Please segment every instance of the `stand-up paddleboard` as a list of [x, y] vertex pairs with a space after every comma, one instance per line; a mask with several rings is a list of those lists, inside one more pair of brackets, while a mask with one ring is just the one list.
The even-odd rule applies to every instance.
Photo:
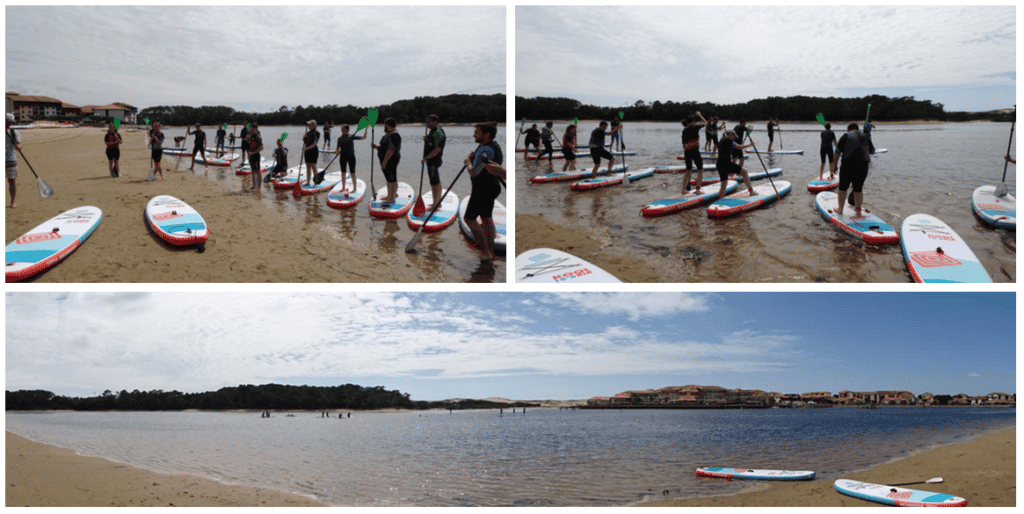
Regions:
[[[250, 175], [252, 171], [250, 163], [246, 159], [246, 162], [235, 171], [236, 175]], [[276, 161], [274, 160], [268, 160], [261, 156], [260, 169], [261, 172], [267, 171], [271, 167], [275, 165]]]
[[[271, 179], [271, 183], [275, 189], [293, 189], [295, 186], [297, 181], [301, 180], [304, 184], [307, 172], [305, 164], [290, 168], [286, 170], [286, 174], [284, 176]], [[317, 173], [324, 171], [324, 168], [317, 167]]]
[[597, 266], [582, 259], [558, 250], [546, 248], [528, 250], [515, 258], [516, 272], [516, 283], [621, 283], [619, 279]]
[[921, 283], [958, 283], [993, 282], [979, 260], [959, 235], [943, 222], [932, 216], [919, 213], [906, 217], [902, 225], [902, 247], [906, 263], [914, 281]]
[[815, 193], [836, 189], [839, 183], [839, 178], [837, 173], [832, 179], [815, 179], [808, 182], [808, 191]]
[[178, 246], [193, 245], [199, 245], [200, 252], [204, 251], [204, 246], [209, 234], [208, 226], [200, 214], [186, 203], [174, 197], [166, 195], [160, 195], [150, 200], [145, 209], [145, 216], [147, 223], [156, 234], [167, 243]]
[[13, 282], [23, 280], [35, 275], [57, 264], [77, 248], [91, 235], [102, 219], [104, 213], [96, 206], [83, 206], [62, 213], [50, 219], [29, 231], [6, 246], [6, 265], [5, 282]]
[[978, 187], [974, 192], [972, 198], [972, 207], [975, 213], [985, 222], [998, 228], [1015, 229], [1016, 210], [1014, 197], [1008, 194], [1002, 197], [995, 197], [996, 186], [987, 185]]
[[[587, 178], [592, 174], [593, 166], [590, 167], [578, 168], [574, 171], [564, 172], [555, 172], [537, 176], [531, 178], [531, 182], [536, 183], [544, 183], [564, 181], [577, 180]], [[606, 164], [602, 164], [597, 171], [597, 175], [605, 175], [618, 173], [622, 173], [628, 169], [628, 165], [614, 167], [609, 171]]]
[[745, 153], [756, 155], [758, 154], [763, 155], [800, 155], [804, 154], [805, 150], [774, 150], [770, 152], [766, 151], [762, 151], [744, 150]]
[[342, 173], [341, 171], [338, 171], [325, 174], [324, 179], [319, 185], [314, 182], [307, 184], [304, 177], [302, 178], [299, 188], [292, 190], [297, 196], [310, 195], [329, 191], [337, 184], [341, 181]]
[[[564, 154], [560, 153], [556, 153], [554, 154], [545, 154], [540, 156], [529, 154], [524, 156], [525, 160], [543, 160], [551, 158], [555, 160], [564, 159]], [[617, 157], [625, 155], [626, 156], [631, 156], [636, 155], [636, 151], [627, 151], [625, 152], [608, 152], [613, 156]], [[592, 152], [586, 151], [584, 152], [576, 153], [574, 156], [578, 158], [583, 157], [590, 157]]]
[[379, 200], [387, 195], [387, 186], [380, 188], [377, 193], [377, 201], [372, 201], [369, 205], [369, 211], [371, 216], [381, 218], [399, 218], [404, 216], [412, 207], [416, 196], [413, 188], [408, 184], [403, 182], [399, 182], [394, 202], [385, 203]]
[[[686, 194], [656, 201], [643, 207], [641, 211], [641, 216], [652, 217], [666, 215], [695, 207], [707, 202], [713, 201], [718, 199], [720, 192], [720, 185], [717, 184], [712, 187], [704, 189], [704, 193], [699, 196], [690, 192]], [[726, 184], [726, 195], [736, 192], [738, 185], [737, 181], [729, 180]]]
[[427, 216], [431, 214], [430, 206], [433, 202], [433, 194], [431, 190], [423, 194], [423, 201], [426, 207], [425, 212], [418, 216], [413, 214], [412, 210], [409, 210], [407, 220], [409, 227], [414, 230], [418, 230], [426, 222], [423, 228], [423, 232], [434, 232], [446, 228], [454, 222], [459, 210], [458, 196], [453, 192], [448, 192], [444, 197], [436, 212], [435, 211], [428, 221]]
[[186, 149], [180, 148], [163, 148], [162, 153], [171, 155], [182, 156], [191, 156], [193, 155], [191, 151]]
[[[685, 165], [679, 165], [675, 166], [658, 166], [653, 168], [655, 173], [685, 173], [686, 169], [687, 169]], [[712, 163], [712, 164], [703, 164], [703, 172], [708, 173], [717, 171], [717, 165]], [[696, 173], [695, 169], [692, 173]]]
[[843, 214], [835, 214], [838, 207], [838, 194], [831, 192], [821, 192], [816, 195], [815, 202], [818, 211], [824, 220], [853, 236], [873, 245], [892, 244], [898, 244], [900, 239], [894, 228], [872, 213], [867, 212], [866, 208], [862, 210], [862, 216], [856, 217], [854, 207], [846, 206]]
[[[495, 241], [492, 249], [495, 254], [506, 255], [507, 235], [507, 229], [506, 225], [507, 213], [505, 206], [496, 200], [492, 212], [492, 220], [495, 225]], [[464, 217], [470, 197], [466, 196], [460, 203], [459, 210], [457, 215], [461, 231], [473, 246], [477, 245], [473, 234], [466, 222]]]
[[356, 183], [354, 188], [351, 180], [347, 178], [343, 181], [341, 181], [332, 188], [327, 197], [327, 205], [331, 207], [341, 209], [350, 207], [361, 201], [365, 194], [367, 188], [365, 182], [361, 179], [356, 179]]
[[773, 184], [761, 184], [754, 187], [755, 196], [750, 196], [746, 189], [719, 200], [707, 208], [708, 217], [727, 217], [764, 206], [777, 201], [779, 197], [788, 194], [791, 189], [791, 184], [787, 181], [778, 181]]
[[200, 155], [195, 155], [195, 162], [199, 163], [203, 163], [210, 166], [220, 166], [225, 167], [230, 165], [232, 161], [237, 159], [241, 156], [235, 152], [230, 154], [227, 154], [220, 157], [208, 157], [205, 159]]
[[592, 178], [588, 178], [574, 183], [570, 185], [570, 189], [574, 191], [587, 191], [603, 187], [620, 184], [625, 180], [627, 183], [644, 178], [652, 177], [654, 173], [654, 168], [647, 168], [635, 171], [629, 171], [622, 174], [608, 175]]
[[[782, 174], [782, 168], [772, 168], [766, 171], [762, 167], [762, 170], [753, 172], [748, 171], [748, 178], [752, 181], [768, 178], [769, 176], [774, 177]], [[702, 178], [701, 186], [720, 183], [721, 179], [716, 171]], [[728, 179], [733, 180], [740, 184], [744, 183], [742, 174], [730, 174]], [[696, 186], [696, 178], [692, 178], [690, 184]]]
[[814, 480], [815, 476], [815, 471], [762, 470], [729, 468], [713, 467], [702, 467], [695, 470], [697, 476], [717, 478], [754, 480], [781, 481]]
[[[518, 148], [514, 151], [517, 153], [522, 153], [526, 151], [530, 153], [539, 153], [538, 149], [532, 147], [528, 149]], [[563, 147], [553, 147], [554, 152], [560, 152]], [[604, 144], [605, 148], [610, 148], [611, 144]]]
[[963, 507], [967, 505], [967, 500], [963, 498], [941, 493], [936, 493], [886, 485], [868, 483], [845, 479], [835, 480], [834, 487], [839, 493], [864, 500], [893, 506], [912, 507]]

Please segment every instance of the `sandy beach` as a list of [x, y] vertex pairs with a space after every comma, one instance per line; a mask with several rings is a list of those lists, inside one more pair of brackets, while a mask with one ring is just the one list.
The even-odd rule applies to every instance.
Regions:
[[[912, 456], [859, 472], [845, 474], [841, 477], [872, 483], [902, 483], [927, 480], [936, 477], [943, 477], [944, 484], [924, 484], [906, 487], [964, 497], [969, 507], [991, 506], [1016, 507], [1016, 429], [1012, 428], [995, 433], [982, 436], [968, 442], [953, 444], [923, 451]], [[820, 479], [807, 482], [793, 482], [759, 486], [757, 490], [724, 496], [694, 498], [653, 502], [643, 505], [656, 506], [669, 506], [770, 507], [774, 506], [857, 507], [884, 506], [837, 493], [833, 487], [834, 480]]]
[[[19, 130], [24, 146], [22, 151], [39, 176], [56, 192], [50, 199], [40, 198], [34, 175], [19, 155], [17, 208], [11, 208], [8, 193], [5, 211], [5, 242], [10, 242], [55, 215], [78, 206], [93, 205], [103, 210], [103, 221], [85, 243], [62, 262], [30, 280], [41, 282], [116, 282], [135, 283], [166, 282], [254, 282], [311, 283], [348, 282], [427, 282], [427, 274], [416, 266], [414, 258], [380, 252], [346, 238], [342, 232], [314, 222], [300, 222], [262, 205], [257, 192], [239, 192], [197, 173], [165, 171], [163, 180], [147, 182], [150, 153], [145, 147], [145, 132], [122, 132], [121, 178], [111, 179], [102, 146], [103, 128]], [[149, 199], [160, 194], [176, 196], [200, 211], [211, 229], [211, 236], [202, 255], [193, 247], [178, 248], [168, 245], [153, 234], [144, 222], [143, 211]], [[176, 158], [164, 155], [165, 162]]]

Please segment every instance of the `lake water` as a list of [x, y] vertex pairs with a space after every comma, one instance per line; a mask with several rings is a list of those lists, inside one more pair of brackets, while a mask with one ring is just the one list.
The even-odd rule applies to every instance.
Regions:
[[[405, 254], [405, 247], [415, 234], [404, 218], [396, 220], [375, 219], [370, 216], [367, 205], [372, 196], [370, 175], [371, 151], [368, 141], [356, 141], [357, 177], [367, 183], [366, 198], [350, 209], [335, 209], [326, 205], [327, 193], [295, 199], [289, 190], [273, 190], [270, 185], [263, 185], [262, 204], [282, 214], [309, 224], [319, 224], [324, 230], [324, 237], [340, 237], [386, 254], [400, 254], [427, 273], [430, 280], [438, 282], [506, 282], [506, 260], [501, 256], [492, 263], [482, 263], [477, 252], [469, 245], [460, 231], [457, 221], [440, 232], [421, 234], [415, 254]], [[448, 137], [440, 173], [442, 188], [447, 188], [456, 177], [466, 156], [478, 146], [473, 139], [474, 126], [443, 126]], [[423, 126], [401, 126], [397, 129], [403, 139], [402, 159], [398, 171], [398, 179], [419, 191]], [[285, 146], [288, 150], [289, 167], [299, 166], [304, 127], [280, 127], [267, 126], [259, 128], [264, 140], [263, 157], [272, 161], [276, 139], [286, 132]], [[196, 164], [196, 173], [227, 185], [243, 195], [242, 187], [251, 185], [251, 177], [235, 175], [235, 170], [244, 163], [239, 158], [228, 168]], [[192, 158], [164, 155], [162, 162], [166, 169], [187, 172]], [[319, 166], [325, 166], [330, 162], [340, 134], [340, 126], [332, 128], [330, 153], [321, 150]], [[466, 171], [451, 190], [461, 199], [471, 192], [471, 182]], [[165, 147], [172, 147], [175, 136], [185, 136], [185, 128], [165, 128]], [[373, 183], [378, 189], [386, 186], [374, 150]], [[214, 147], [217, 127], [203, 126], [210, 148]], [[505, 128], [499, 125], [497, 140], [504, 146]], [[375, 129], [375, 144], [384, 134], [382, 124]], [[328, 172], [338, 171], [341, 167], [336, 159], [329, 167]], [[504, 190], [497, 200], [510, 208]], [[430, 192], [429, 179], [424, 174], [423, 191]], [[317, 126], [322, 135], [317, 148], [323, 148], [323, 127]], [[186, 147], [192, 149], [194, 137], [188, 136]]]
[[[783, 125], [784, 130], [772, 149], [805, 150], [804, 155], [763, 156], [766, 167], [783, 167], [783, 174], [775, 179], [792, 182], [793, 191], [778, 204], [725, 219], [708, 219], [705, 206], [658, 218], [641, 218], [640, 209], [649, 202], [681, 194], [682, 174], [659, 174], [635, 182], [586, 192], [571, 192], [568, 183], [529, 183], [530, 177], [561, 169], [563, 162], [526, 161], [517, 153], [516, 199], [518, 213], [540, 214], [554, 223], [591, 230], [600, 238], [610, 242], [609, 251], [635, 256], [663, 274], [663, 282], [912, 282], [899, 245], [869, 246], [834, 228], [821, 218], [805, 185], [819, 175], [820, 124]], [[972, 212], [971, 199], [975, 187], [1000, 184], [1010, 127], [999, 123], [885, 125], [872, 130], [875, 147], [888, 149], [888, 153], [874, 155], [864, 190], [864, 202], [868, 209], [899, 231], [903, 220], [913, 213], [928, 213], [944, 221], [967, 242], [995, 282], [1015, 282], [1015, 232], [991, 229], [978, 220]], [[680, 123], [626, 123], [623, 136], [629, 150], [639, 153], [624, 159], [631, 169], [685, 163], [675, 158], [682, 153]], [[753, 135], [757, 150], [767, 150], [767, 136], [760, 122]], [[585, 142], [596, 122], [580, 122], [580, 140]], [[1006, 181], [1015, 197], [1016, 168], [1010, 163]], [[755, 155], [743, 165], [751, 172], [763, 169]], [[577, 160], [577, 168], [594, 165], [588, 156]], [[564, 130], [565, 122], [555, 124], [559, 134]], [[845, 129], [834, 128], [838, 138]]]
[[815, 409], [639, 411], [534, 409], [514, 414], [491, 411], [380, 413], [353, 413], [351, 418], [321, 418], [319, 413], [278, 414], [262, 420], [258, 413], [68, 413], [7, 413], [5, 429], [30, 439], [154, 471], [204, 476], [227, 483], [267, 487], [314, 497], [331, 504], [358, 506], [619, 506], [659, 498], [730, 493], [751, 484], [695, 477], [694, 468], [713, 465], [775, 469], [816, 470], [819, 480], [829, 480], [936, 445], [959, 441], [1015, 425], [1015, 409], [933, 408], [925, 409]]

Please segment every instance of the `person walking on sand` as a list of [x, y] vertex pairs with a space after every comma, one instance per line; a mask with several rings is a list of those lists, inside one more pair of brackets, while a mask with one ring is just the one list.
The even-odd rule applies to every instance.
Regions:
[[468, 156], [465, 162], [471, 177], [471, 193], [463, 218], [478, 243], [477, 247], [483, 254], [482, 261], [494, 261], [493, 247], [496, 234], [496, 228], [493, 221], [493, 212], [494, 204], [501, 191], [499, 179], [505, 179], [506, 171], [502, 166], [503, 156], [500, 146], [494, 139], [497, 132], [496, 124], [491, 123], [475, 125], [474, 139], [480, 146]]
[[591, 178], [595, 178], [602, 158], [608, 159], [608, 171], [610, 172], [614, 165], [615, 159], [613, 155], [605, 148], [605, 136], [614, 134], [618, 132], [618, 126], [614, 127], [610, 132], [606, 132], [609, 123], [605, 121], [601, 121], [598, 128], [593, 130], [589, 141], [589, 147], [593, 161], [595, 164], [592, 173]]
[[439, 126], [439, 118], [436, 114], [432, 114], [427, 117], [426, 124], [429, 133], [423, 137], [424, 143], [424, 155], [420, 165], [425, 164], [432, 192], [433, 204], [426, 206], [426, 210], [432, 210], [439, 204], [442, 194], [442, 187], [439, 174], [444, 149], [446, 142], [446, 134]]
[[869, 152], [870, 144], [870, 136], [858, 130], [858, 124], [852, 123], [847, 126], [847, 132], [839, 138], [836, 148], [836, 155], [831, 165], [831, 173], [835, 173], [837, 165], [836, 160], [842, 157], [842, 167], [839, 174], [838, 205], [835, 214], [842, 215], [847, 196], [847, 189], [852, 186], [852, 192], [856, 217], [861, 217], [863, 201], [863, 185], [866, 179], [870, 158]]
[[826, 158], [830, 166], [830, 173], [829, 180], [833, 179], [834, 175], [831, 171], [831, 165], [833, 161], [834, 150], [837, 140], [835, 134], [831, 129], [831, 123], [825, 123], [824, 128], [820, 133], [821, 141], [820, 150], [821, 164], [819, 170], [819, 180], [823, 180], [823, 172], [825, 168]]
[[252, 182], [252, 188], [255, 190], [260, 190], [262, 181], [261, 170], [261, 152], [264, 148], [262, 138], [257, 123], [252, 123], [247, 145], [245, 150], [247, 155], [251, 170]]
[[313, 178], [317, 173], [317, 165], [319, 157], [319, 152], [318, 148], [320, 133], [317, 129], [316, 121], [311, 119], [307, 123], [307, 131], [303, 137], [303, 147], [304, 157], [306, 161], [306, 185], [311, 185]]
[[161, 129], [161, 122], [155, 122], [149, 136], [149, 140], [151, 148], [151, 158], [154, 164], [154, 176], [159, 175], [159, 180], [163, 179], [161, 163], [162, 155], [162, 147], [165, 136]]
[[561, 150], [565, 159], [565, 163], [562, 171], [565, 172], [571, 170], [575, 170], [575, 164], [576, 158], [575, 154], [576, 148], [576, 134], [577, 124], [569, 124], [566, 129], [562, 139], [562, 146]]
[[216, 145], [216, 150], [223, 153], [226, 153], [225, 145], [225, 141], [226, 131], [223, 125], [218, 127], [215, 137]]
[[330, 148], [331, 144], [331, 138], [330, 134], [333, 127], [333, 123], [327, 122], [324, 126], [324, 141], [323, 150], [326, 151]]
[[11, 199], [10, 208], [17, 208], [15, 200], [16, 193], [17, 163], [17, 159], [15, 151], [20, 151], [23, 146], [20, 136], [12, 126], [15, 121], [14, 114], [8, 113], [5, 120], [6, 128], [5, 130], [6, 134], [6, 175], [9, 185], [9, 191]]
[[531, 145], [535, 147], [535, 150], [539, 155], [540, 151], [539, 142], [540, 134], [535, 123], [530, 128], [524, 131], [520, 129], [520, 133], [526, 134], [524, 145], [524, 151], [527, 155]]
[[716, 167], [720, 177], [720, 184], [719, 199], [726, 197], [727, 182], [730, 176], [738, 174], [742, 176], [743, 181], [749, 192], [750, 197], [756, 195], [750, 181], [748, 171], [741, 166], [733, 162], [730, 157], [734, 151], [742, 151], [742, 149], [752, 146], [753, 142], [745, 145], [736, 143], [738, 138], [734, 130], [729, 130], [719, 142], [719, 151], [716, 163]]
[[[356, 158], [354, 150], [354, 141], [357, 140], [365, 139], [367, 131], [369, 127], [364, 128], [364, 134], [361, 136], [357, 134], [353, 135], [349, 135], [350, 126], [346, 124], [341, 127], [342, 132], [338, 139], [336, 147], [336, 151], [339, 157], [339, 164], [342, 174], [342, 180], [345, 180], [344, 174], [347, 165], [351, 176], [352, 192], [356, 191]], [[346, 192], [350, 191], [346, 185], [341, 192]]]
[[119, 165], [120, 151], [119, 147], [122, 143], [122, 139], [120, 135], [116, 130], [114, 123], [108, 123], [108, 130], [104, 137], [104, 141], [106, 145], [106, 155], [108, 159], [108, 170], [112, 178], [119, 178]]
[[541, 130], [540, 139], [544, 147], [544, 149], [539, 152], [537, 156], [537, 160], [541, 160], [546, 153], [549, 157], [549, 163], [552, 162], [554, 153], [553, 150], [553, 143], [554, 133], [552, 130], [553, 122], [548, 121]]
[[[701, 188], [703, 177], [703, 158], [700, 151], [700, 130], [707, 125], [707, 121], [698, 110], [694, 116], [688, 116], [683, 122], [684, 128], [681, 135], [684, 152], [684, 156], [686, 169], [684, 179], [683, 189], [681, 194], [686, 194], [691, 188], [690, 184], [691, 174], [691, 165], [695, 165], [697, 172], [697, 182], [694, 190], [694, 194], [704, 194]], [[704, 123], [697, 123], [695, 116], [700, 119]]]
[[779, 129], [777, 118], [770, 118], [767, 124], [766, 128], [769, 140], [769, 145], [767, 151], [769, 154], [772, 150], [774, 138], [774, 131]]
[[381, 168], [387, 184], [387, 194], [381, 199], [381, 203], [391, 203], [395, 202], [398, 188], [397, 169], [401, 156], [401, 135], [396, 131], [397, 123], [394, 118], [385, 119], [384, 128], [385, 134], [383, 135], [379, 145], [371, 143], [372, 148], [377, 150]]
[[191, 164], [189, 170], [194, 172], [194, 165], [196, 160], [196, 156], [201, 154], [205, 166], [208, 167], [206, 164], [207, 158], [205, 153], [206, 137], [205, 133], [201, 128], [201, 124], [196, 122], [194, 133], [189, 126], [187, 129], [186, 136], [195, 134], [195, 136], [193, 152]]

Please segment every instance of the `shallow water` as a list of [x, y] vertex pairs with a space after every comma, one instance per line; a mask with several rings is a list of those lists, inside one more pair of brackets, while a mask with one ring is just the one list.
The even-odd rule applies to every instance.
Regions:
[[[367, 183], [366, 198], [350, 209], [335, 209], [326, 205], [327, 193], [296, 198], [287, 190], [275, 190], [268, 183], [263, 186], [262, 201], [265, 206], [307, 225], [319, 225], [324, 237], [344, 239], [387, 254], [402, 254], [436, 282], [505, 282], [506, 274], [505, 258], [500, 256], [492, 263], [481, 263], [478, 253], [467, 242], [456, 222], [439, 232], [421, 234], [414, 254], [405, 254], [405, 247], [415, 234], [404, 217], [396, 220], [375, 219], [370, 216], [367, 207], [372, 195], [369, 168], [371, 153], [368, 141], [356, 141], [357, 177]], [[456, 177], [466, 156], [476, 148], [472, 126], [444, 126], [448, 136], [440, 176], [442, 187], [447, 188]], [[398, 127], [403, 139], [403, 150], [398, 172], [399, 181], [409, 183], [415, 191], [419, 190], [423, 127]], [[260, 127], [265, 149], [261, 154], [265, 159], [272, 159], [276, 139], [286, 132], [285, 146], [288, 150], [289, 168], [299, 165], [304, 127], [267, 127]], [[255, 194], [242, 188], [251, 184], [251, 176], [235, 176], [235, 170], [243, 164], [239, 158], [229, 168], [196, 164], [196, 173], [227, 185], [245, 195]], [[166, 169], [187, 172], [192, 158], [166, 155], [161, 159]], [[333, 158], [341, 127], [334, 127], [331, 132], [331, 146], [328, 152], [321, 150], [319, 166], [326, 166]], [[461, 199], [472, 190], [468, 173], [463, 173], [451, 191]], [[173, 147], [174, 137], [185, 135], [185, 128], [165, 128], [165, 147]], [[373, 182], [377, 189], [386, 185], [377, 163], [374, 168]], [[213, 148], [216, 127], [202, 127], [207, 134], [208, 148]], [[338, 171], [340, 167], [336, 158], [328, 168], [328, 172]], [[375, 128], [376, 143], [383, 135], [383, 125]], [[504, 142], [504, 127], [499, 125], [497, 141]], [[497, 200], [509, 208], [505, 190]], [[429, 181], [424, 174], [423, 184], [424, 192], [430, 191]], [[194, 140], [190, 135], [185, 145], [190, 151]], [[323, 127], [317, 127], [322, 134], [318, 148], [323, 148]], [[375, 150], [371, 162], [377, 162]]]
[[[806, 190], [807, 182], [818, 177], [821, 126], [814, 124], [784, 126], [772, 149], [805, 150], [804, 155], [762, 156], [765, 167], [783, 167], [783, 174], [776, 179], [792, 182], [793, 191], [778, 204], [724, 219], [708, 219], [705, 206], [658, 218], [642, 218], [639, 211], [645, 204], [681, 193], [682, 174], [659, 174], [635, 182], [586, 192], [571, 192], [568, 183], [530, 184], [529, 177], [562, 169], [560, 161], [527, 162], [517, 153], [516, 199], [518, 213], [541, 214], [554, 223], [589, 229], [611, 240], [610, 251], [632, 256], [662, 273], [664, 282], [911, 282], [899, 245], [869, 246], [834, 228], [822, 219], [814, 207], [814, 195]], [[864, 190], [865, 207], [899, 231], [904, 218], [920, 211], [942, 219], [967, 242], [995, 282], [1015, 282], [1015, 232], [991, 229], [976, 218], [971, 209], [971, 196], [976, 186], [1001, 183], [1009, 126], [995, 123], [886, 125], [872, 130], [876, 148], [888, 148], [888, 153], [874, 155]], [[685, 163], [675, 158], [682, 153], [679, 123], [626, 123], [624, 141], [638, 156], [624, 158], [631, 169]], [[767, 136], [761, 123], [753, 134], [757, 150], [767, 150]], [[1009, 164], [1006, 183], [1015, 196], [1015, 165]], [[755, 156], [743, 165], [750, 171], [763, 169]], [[577, 168], [594, 166], [590, 157], [577, 160]], [[596, 124], [581, 121], [580, 133], [589, 133]], [[556, 123], [556, 129], [564, 131], [564, 123]]]
[[751, 484], [695, 477], [693, 470], [700, 465], [817, 471], [819, 480], [827, 480], [924, 449], [1014, 425], [1016, 409], [936, 408], [932, 409], [773, 409], [769, 410], [601, 411], [541, 409], [515, 413], [490, 411], [403, 413], [353, 413], [351, 419], [323, 418], [316, 412], [261, 419], [257, 413], [7, 413], [6, 430], [38, 441], [156, 471], [200, 475], [228, 483], [268, 487], [315, 497], [330, 504], [365, 506], [592, 506], [625, 505], [656, 498], [719, 494], [737, 491]]

